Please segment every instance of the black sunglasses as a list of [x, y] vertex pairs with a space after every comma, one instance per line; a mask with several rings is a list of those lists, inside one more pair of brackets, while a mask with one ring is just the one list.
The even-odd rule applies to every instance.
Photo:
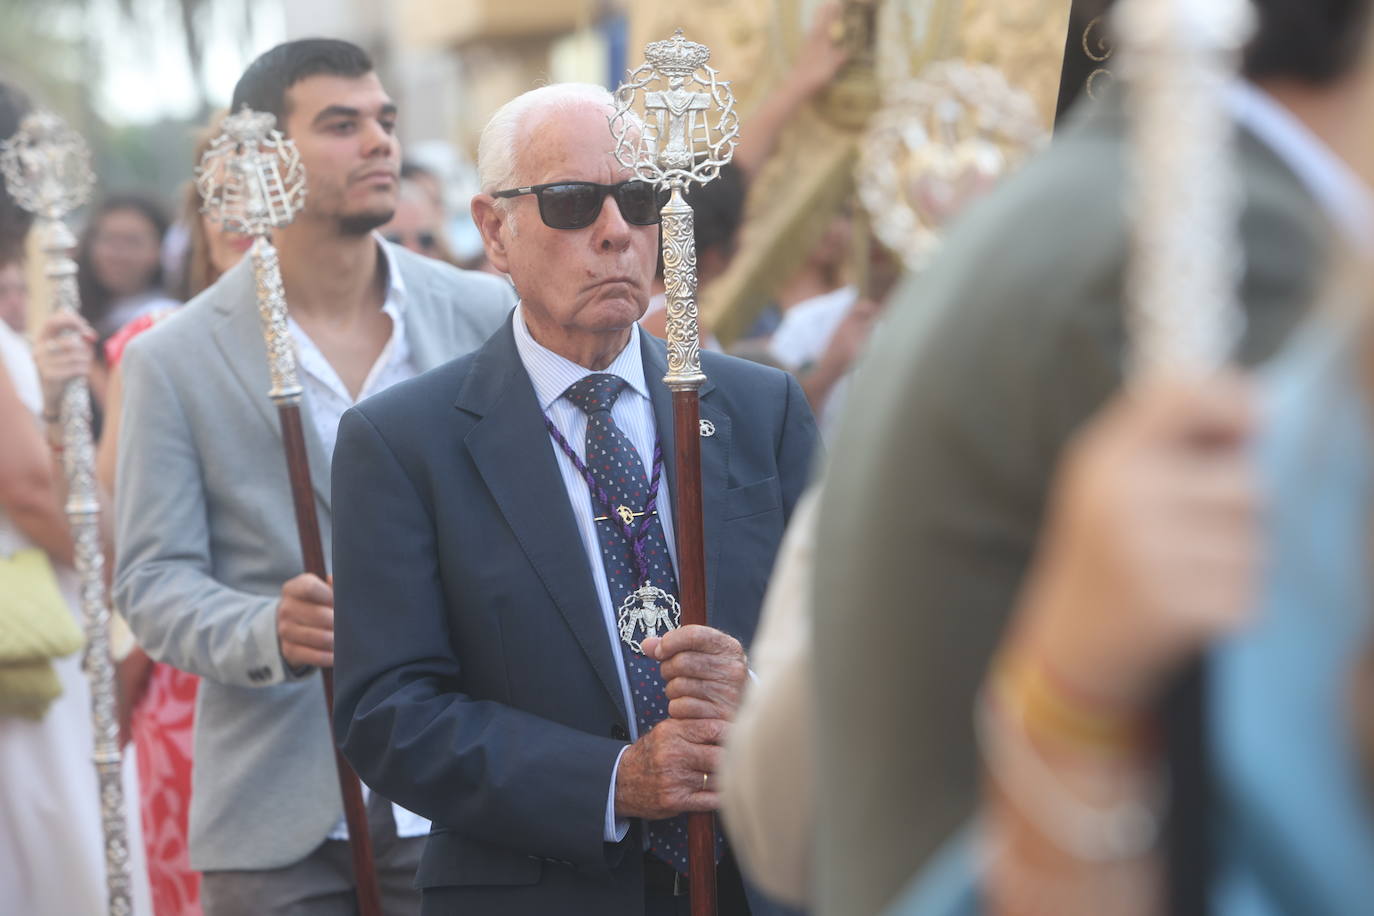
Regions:
[[[437, 243], [437, 236], [432, 232], [422, 231], [415, 234], [414, 238], [419, 248], [426, 251], [433, 249]], [[404, 246], [406, 242], [407, 237], [399, 233], [389, 233], [384, 236], [385, 240], [393, 244]]]
[[492, 192], [492, 197], [511, 198], [532, 194], [537, 197], [541, 219], [549, 228], [569, 230], [581, 229], [593, 224], [598, 218], [607, 195], [613, 195], [623, 218], [629, 223], [642, 226], [655, 225], [660, 222], [660, 209], [667, 199], [666, 192], [660, 193], [655, 185], [639, 180], [629, 180], [610, 185], [579, 181], [558, 182]]

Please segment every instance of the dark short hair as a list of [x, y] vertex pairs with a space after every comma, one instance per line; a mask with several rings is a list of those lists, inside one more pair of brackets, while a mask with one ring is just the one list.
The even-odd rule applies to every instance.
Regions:
[[234, 89], [230, 110], [235, 113], [245, 106], [258, 111], [268, 112], [276, 116], [278, 128], [284, 130], [287, 115], [286, 92], [295, 84], [309, 77], [322, 74], [346, 77], [359, 77], [374, 71], [373, 62], [363, 49], [347, 41], [323, 38], [312, 38], [292, 41], [277, 45], [254, 60], [240, 78]]
[[[32, 221], [32, 216], [16, 204], [5, 187], [3, 176], [0, 176], [0, 262], [8, 263], [22, 255], [25, 240]], [[22, 119], [29, 111], [31, 106], [26, 96], [16, 87], [0, 81], [0, 141], [8, 139], [17, 132]]]
[[743, 221], [744, 200], [747, 192], [744, 177], [738, 166], [731, 163], [721, 168], [718, 179], [703, 185], [692, 186], [688, 192], [688, 199], [694, 210], [694, 242], [698, 253], [722, 245], [727, 251], [733, 248], [738, 231]]
[[1250, 80], [1289, 79], [1316, 86], [1329, 84], [1353, 72], [1363, 52], [1371, 4], [1370, 0], [1255, 0], [1260, 21], [1258, 31], [1245, 51], [1243, 71]]

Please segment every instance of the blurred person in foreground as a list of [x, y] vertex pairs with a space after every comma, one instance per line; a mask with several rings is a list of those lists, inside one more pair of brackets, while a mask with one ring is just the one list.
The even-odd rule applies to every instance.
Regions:
[[[659, 248], [659, 194], [616, 163], [608, 122], [614, 100], [603, 87], [563, 83], [530, 91], [501, 107], [484, 130], [478, 152], [482, 189], [471, 205], [492, 263], [510, 274], [521, 302], [506, 324], [479, 350], [345, 413], [334, 472], [338, 648], [335, 732], [364, 779], [435, 821], [419, 872], [426, 912], [501, 916], [687, 914], [685, 812], [714, 810], [720, 746], [747, 676], [746, 656], [773, 556], [810, 466], [817, 431], [799, 386], [788, 374], [715, 354], [704, 354], [702, 461], [708, 625], [621, 635], [616, 611], [648, 585], [676, 595], [672, 497], [678, 485], [665, 343], [639, 330]], [[721, 916], [780, 912], [743, 883], [724, 845], [718, 879]]]
[[1368, 702], [1352, 703], [1372, 634], [1367, 549], [1374, 465], [1370, 319], [1322, 312], [1255, 381], [1237, 377], [1149, 380], [1115, 398], [1064, 449], [1042, 538], [1011, 623], [982, 685], [975, 715], [987, 776], [977, 828], [945, 849], [913, 882], [893, 916], [1048, 913], [1070, 916], [1165, 916], [1165, 859], [1157, 846], [1169, 790], [1159, 735], [1158, 702], [1174, 673], [1200, 650], [1209, 657], [1208, 754], [1216, 791], [1207, 814], [1214, 839], [1208, 911], [1223, 916], [1357, 912], [1374, 896], [1374, 809], [1359, 748]]
[[[5, 323], [0, 323], [0, 622], [6, 638], [0, 652], [14, 652], [23, 632], [40, 633], [51, 646], [56, 632], [51, 614], [63, 617], [77, 650], [61, 656], [0, 664], [0, 910], [9, 913], [56, 914], [103, 912], [106, 905], [104, 840], [97, 777], [91, 760], [94, 752], [90, 692], [79, 649], [81, 613], [71, 533], [64, 511], [66, 481], [61, 463], [61, 441], [49, 419], [57, 407], [56, 393], [42, 383], [27, 343]], [[9, 196], [0, 177], [0, 263], [20, 264], [30, 221]], [[66, 378], [89, 373], [92, 335], [86, 328], [82, 345], [71, 354], [53, 354], [46, 323], [35, 336], [45, 357], [61, 357]], [[29, 102], [13, 87], [0, 82], [0, 139], [13, 136]], [[131, 854], [132, 902], [136, 916], [150, 913], [144, 861], [136, 845]], [[124, 786], [130, 813], [138, 794], [134, 767], [125, 767]], [[128, 838], [138, 844], [138, 823], [131, 817]]]
[[[300, 572], [300, 548], [277, 413], [266, 393], [271, 388], [251, 263], [245, 258], [178, 313], [129, 342], [123, 359], [125, 420], [118, 441], [115, 600], [149, 656], [200, 677], [195, 718], [190, 834], [190, 865], [202, 872], [201, 903], [207, 916], [354, 912], [355, 896], [330, 732], [317, 669], [333, 665], [333, 594], [330, 583]], [[395, 131], [398, 112], [362, 49], [345, 41], [314, 39], [282, 43], [257, 58], [238, 81], [232, 105], [271, 113], [298, 150], [310, 182], [304, 210], [275, 236], [304, 396], [301, 415], [326, 550], [332, 514], [328, 477], [339, 415], [355, 402], [475, 347], [493, 331], [512, 304], [508, 289], [493, 278], [463, 272], [392, 245], [374, 233], [395, 211], [400, 150]], [[383, 904], [388, 913], [414, 913], [419, 907], [413, 880], [428, 821], [365, 791]]]
[[[818, 784], [848, 788], [821, 793], [817, 818], [817, 910], [824, 915], [877, 913], [974, 812], [979, 789], [979, 758], [974, 732], [974, 699], [1013, 609], [1038, 537], [1050, 481], [1065, 443], [1121, 383], [1123, 274], [1131, 249], [1123, 199], [1127, 123], [1118, 87], [1080, 105], [1050, 148], [963, 216], [930, 269], [899, 293], [850, 396], [865, 407], [842, 420], [822, 499], [817, 545], [815, 624]], [[1273, 354], [1313, 298], [1332, 232], [1356, 246], [1369, 244], [1371, 221], [1370, 190], [1344, 159], [1364, 104], [1357, 69], [1368, 3], [1343, 0], [1259, 0], [1259, 28], [1227, 100], [1238, 125], [1237, 174], [1245, 196], [1240, 232], [1246, 262], [1239, 293], [1248, 321], [1238, 358], [1248, 365]]]

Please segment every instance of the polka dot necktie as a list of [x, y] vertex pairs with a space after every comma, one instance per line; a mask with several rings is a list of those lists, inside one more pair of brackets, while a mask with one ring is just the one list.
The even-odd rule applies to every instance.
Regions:
[[[605, 516], [622, 506], [641, 513], [648, 501], [649, 483], [640, 454], [611, 416], [611, 407], [628, 383], [614, 374], [591, 374], [568, 388], [563, 396], [587, 414], [584, 463], [612, 501], [612, 507], [599, 506], [593, 494], [593, 517]], [[622, 644], [621, 649], [635, 710], [638, 734], [642, 736], [669, 714], [660, 665]], [[612, 606], [616, 610], [640, 583], [632, 547], [619, 523], [610, 518], [595, 523]], [[682, 815], [666, 820], [648, 822], [650, 851], [684, 874], [688, 866], [687, 817]], [[659, 516], [651, 516], [645, 549], [651, 584], [676, 597], [677, 583]]]

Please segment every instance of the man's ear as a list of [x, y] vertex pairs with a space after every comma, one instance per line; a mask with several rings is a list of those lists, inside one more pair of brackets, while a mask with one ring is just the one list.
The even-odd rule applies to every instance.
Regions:
[[510, 216], [490, 194], [477, 194], [471, 199], [470, 210], [472, 219], [482, 238], [488, 261], [494, 267], [504, 273], [508, 273], [508, 255], [504, 231]]

